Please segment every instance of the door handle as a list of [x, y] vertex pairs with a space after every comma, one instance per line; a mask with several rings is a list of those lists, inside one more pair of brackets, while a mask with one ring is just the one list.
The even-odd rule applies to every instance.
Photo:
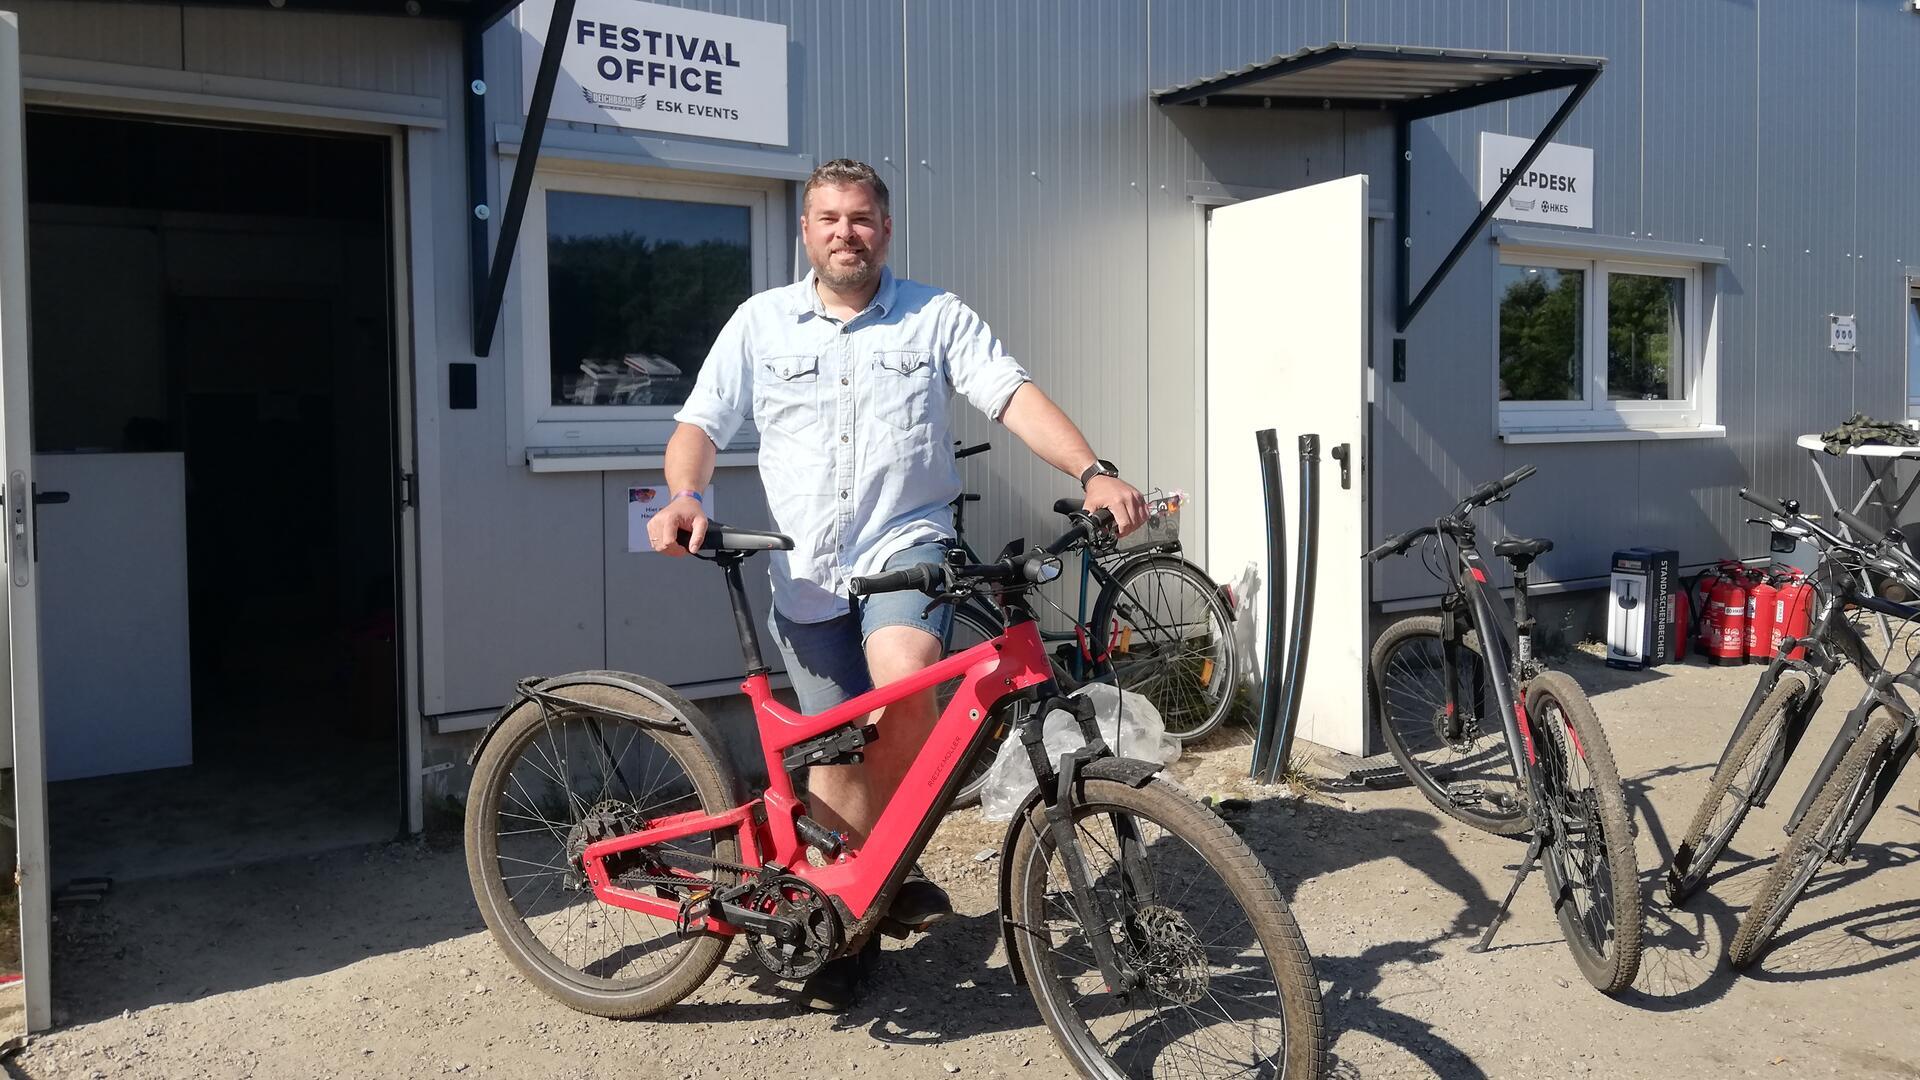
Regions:
[[1350, 469], [1351, 465], [1351, 445], [1343, 442], [1332, 449], [1331, 456], [1340, 463], [1340, 485], [1342, 489], [1349, 489], [1351, 485]]
[[[66, 491], [40, 491], [36, 483], [33, 487], [33, 501], [36, 506], [65, 504], [71, 501], [71, 494]], [[39, 557], [38, 538], [38, 530], [39, 518], [36, 510], [32, 523], [32, 557], [36, 563]]]

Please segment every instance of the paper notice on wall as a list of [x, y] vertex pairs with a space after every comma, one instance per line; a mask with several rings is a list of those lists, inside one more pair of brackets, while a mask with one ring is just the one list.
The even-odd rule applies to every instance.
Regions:
[[[627, 509], [627, 549], [629, 553], [651, 553], [653, 549], [649, 538], [648, 525], [652, 518], [671, 501], [673, 495], [665, 485], [655, 486], [636, 486], [628, 488]], [[710, 517], [713, 513], [713, 491], [709, 487], [705, 493], [705, 508]]]

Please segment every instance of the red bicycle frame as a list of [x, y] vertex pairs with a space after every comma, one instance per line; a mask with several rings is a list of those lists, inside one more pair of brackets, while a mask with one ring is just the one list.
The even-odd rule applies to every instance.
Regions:
[[[1019, 617], [999, 636], [817, 715], [800, 714], [772, 698], [767, 673], [752, 661], [741, 688], [752, 704], [770, 783], [760, 798], [719, 813], [689, 812], [650, 821], [639, 831], [587, 845], [581, 858], [596, 896], [607, 904], [677, 921], [684, 916], [680, 902], [613, 884], [605, 866], [609, 857], [697, 834], [737, 830], [743, 865], [770, 865], [808, 882], [822, 893], [839, 899], [855, 920], [863, 920], [906, 862], [916, 857], [951, 796], [951, 779], [979, 737], [996, 704], [1008, 695], [1051, 682], [1051, 668], [1036, 621]], [[784, 759], [785, 750], [844, 726], [862, 724], [870, 714], [957, 676], [965, 677], [863, 844], [820, 867], [807, 861], [796, 825], [805, 808], [797, 798]], [[693, 923], [715, 933], [734, 934], [740, 928], [710, 915]]]

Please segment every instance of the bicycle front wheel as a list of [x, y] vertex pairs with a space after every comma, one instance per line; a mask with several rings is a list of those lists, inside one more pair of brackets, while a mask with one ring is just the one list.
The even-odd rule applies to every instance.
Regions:
[[1729, 962], [1736, 970], [1751, 965], [1763, 952], [1823, 865], [1838, 854], [1845, 839], [1856, 834], [1857, 815], [1871, 805], [1870, 796], [1885, 769], [1892, 765], [1892, 745], [1901, 725], [1897, 718], [1882, 711], [1869, 721], [1820, 791], [1756, 895], [1728, 949]]
[[1530, 683], [1526, 710], [1534, 731], [1543, 791], [1552, 823], [1552, 841], [1542, 853], [1542, 870], [1560, 924], [1579, 967], [1592, 985], [1610, 995], [1628, 988], [1639, 969], [1643, 912], [1631, 825], [1622, 788], [1604, 731], [1577, 682], [1562, 672], [1545, 672]]
[[[1105, 779], [1087, 779], [1072, 815], [1096, 911], [1081, 913], [1041, 807], [1015, 822], [1010, 912], [1018, 960], [1044, 1020], [1082, 1074], [1091, 1077], [1320, 1077], [1326, 1066], [1324, 1019], [1318, 981], [1298, 926], [1266, 870], [1231, 829], [1169, 781], [1156, 778], [1140, 789]], [[1125, 1003], [1108, 993], [1088, 936], [1088, 925], [1105, 925], [1123, 962], [1142, 978]]]
[[[524, 702], [506, 718], [475, 765], [465, 821], [465, 847], [470, 881], [477, 905], [497, 944], [534, 985], [574, 1009], [604, 1017], [633, 1018], [668, 1008], [702, 983], [718, 964], [728, 939], [706, 932], [681, 935], [671, 920], [603, 903], [586, 880], [580, 857], [588, 843], [639, 830], [650, 821], [685, 812], [721, 813], [732, 805], [720, 768], [693, 737], [639, 722], [636, 717], [669, 718], [659, 703], [625, 688], [586, 682], [547, 687], [563, 704]], [[737, 877], [721, 867], [737, 863], [737, 841], [731, 832], [692, 835], [648, 851], [615, 874], [734, 881]], [[662, 898], [677, 899], [685, 889], [658, 885]], [[689, 712], [693, 707], [661, 687], [662, 696]]]
[[1144, 695], [1159, 711], [1167, 732], [1183, 742], [1197, 741], [1217, 729], [1233, 712], [1239, 681], [1232, 613], [1216, 585], [1203, 571], [1175, 554], [1145, 556], [1122, 565], [1097, 599], [1089, 627], [1097, 641], [1111, 648], [1110, 662], [1116, 686]]
[[1680, 905], [1702, 884], [1754, 805], [1770, 791], [1785, 763], [1784, 748], [1787, 728], [1804, 707], [1811, 690], [1804, 675], [1789, 670], [1781, 674], [1758, 707], [1743, 721], [1714, 772], [1707, 792], [1681, 842], [1676, 846], [1666, 879], [1669, 903]]
[[1447, 686], [1445, 645], [1440, 617], [1417, 616], [1392, 624], [1376, 643], [1371, 656], [1370, 698], [1384, 743], [1415, 787], [1439, 810], [1460, 821], [1496, 835], [1519, 835], [1529, 831], [1530, 820], [1505, 739], [1505, 727], [1494, 697], [1492, 679], [1471, 633], [1452, 647], [1453, 686]]

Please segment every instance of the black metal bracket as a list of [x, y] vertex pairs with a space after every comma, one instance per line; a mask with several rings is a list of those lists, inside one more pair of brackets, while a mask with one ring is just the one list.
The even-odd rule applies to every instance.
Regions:
[[497, 246], [489, 253], [488, 232], [493, 210], [488, 201], [488, 153], [485, 96], [489, 89], [485, 76], [483, 36], [486, 28], [516, 7], [519, 0], [493, 0], [466, 25], [464, 46], [467, 95], [465, 115], [469, 208], [468, 224], [474, 356], [483, 358], [491, 351], [522, 222], [549, 115], [552, 95], [576, 0], [555, 0], [524, 126], [519, 153], [501, 216]]
[[[1396, 111], [1394, 144], [1396, 264], [1395, 330], [1402, 335], [1512, 190], [1575, 109], [1602, 72], [1598, 67], [1544, 71], [1503, 82], [1440, 96]], [[1411, 125], [1418, 120], [1513, 97], [1567, 87], [1571, 91], [1536, 136], [1531, 145], [1454, 243], [1451, 249], [1417, 292], [1412, 290], [1411, 181]], [[1402, 381], [1401, 353], [1396, 353], [1395, 381]]]

